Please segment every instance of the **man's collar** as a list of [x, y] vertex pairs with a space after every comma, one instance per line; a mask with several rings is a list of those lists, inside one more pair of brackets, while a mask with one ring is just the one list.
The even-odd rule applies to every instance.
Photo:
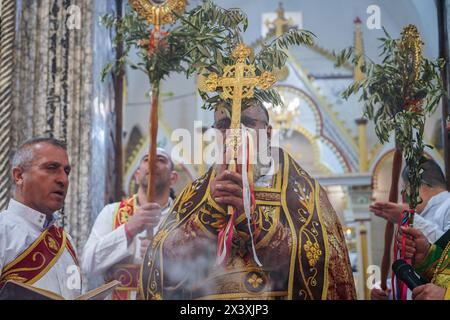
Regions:
[[[173, 199], [169, 196], [167, 203], [163, 206], [161, 207], [161, 211], [162, 211], [166, 210], [172, 206], [174, 199]], [[137, 193], [133, 196], [135, 200], [135, 206], [139, 206], [138, 194]]]
[[168, 211], [171, 207], [173, 203], [174, 200], [169, 196], [168, 200], [166, 204], [166, 205], [161, 208], [162, 214], [164, 214], [164, 210], [165, 211], [169, 212]]
[[430, 198], [430, 199], [425, 207], [423, 211], [424, 212], [428, 210], [432, 207], [441, 203], [447, 199], [449, 198], [450, 194], [448, 191], [443, 191], [441, 192]]
[[442, 191], [431, 198], [429, 202], [433, 203], [431, 204], [439, 203], [447, 199], [449, 196], [450, 195], [448, 191]]
[[55, 223], [55, 218], [53, 213], [52, 220], [48, 222], [46, 215], [23, 204], [23, 203], [19, 202], [14, 199], [10, 199], [7, 210], [12, 213], [19, 216], [24, 219], [31, 224], [37, 227], [41, 230], [47, 228]]

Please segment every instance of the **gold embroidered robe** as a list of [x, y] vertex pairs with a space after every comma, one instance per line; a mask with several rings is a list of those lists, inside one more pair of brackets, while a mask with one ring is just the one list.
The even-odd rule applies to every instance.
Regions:
[[241, 214], [236, 220], [231, 257], [224, 267], [216, 266], [217, 234], [228, 218], [225, 210], [210, 197], [210, 185], [215, 176], [214, 168], [185, 188], [175, 201], [170, 213], [146, 254], [141, 269], [141, 295], [147, 299], [355, 299], [356, 295], [350, 262], [340, 222], [325, 193], [316, 180], [312, 179], [287, 153], [279, 149], [280, 168], [273, 177], [272, 186], [267, 188], [255, 187], [256, 208], [252, 217], [253, 233], [257, 254], [263, 266], [259, 267], [254, 261], [249, 240], [249, 232], [245, 215]]

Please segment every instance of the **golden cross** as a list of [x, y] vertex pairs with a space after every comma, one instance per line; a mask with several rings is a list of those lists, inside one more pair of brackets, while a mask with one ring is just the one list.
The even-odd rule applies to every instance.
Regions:
[[281, 2], [279, 3], [279, 7], [277, 10], [277, 17], [274, 21], [270, 22], [271, 21], [266, 21], [266, 26], [268, 27], [273, 26], [275, 29], [275, 33], [276, 37], [281, 37], [284, 33], [284, 29], [286, 26], [289, 27], [293, 25], [294, 23], [292, 19], [293, 18], [286, 19], [285, 14], [285, 12]]
[[[255, 73], [255, 66], [252, 64], [246, 64], [246, 59], [251, 55], [252, 51], [244, 44], [240, 44], [233, 50], [232, 57], [237, 64], [225, 66], [222, 78], [215, 73], [211, 73], [206, 80], [206, 87], [207, 91], [212, 92], [216, 91], [219, 86], [223, 89], [219, 96], [223, 99], [232, 99], [231, 122], [230, 129], [240, 129], [241, 105], [243, 99], [253, 98], [256, 86], [266, 90], [272, 86], [275, 82], [275, 76], [271, 73], [267, 71], [263, 72], [258, 78]], [[240, 134], [233, 130], [231, 133], [232, 140], [231, 141], [232, 159], [236, 157], [238, 153], [239, 141]]]

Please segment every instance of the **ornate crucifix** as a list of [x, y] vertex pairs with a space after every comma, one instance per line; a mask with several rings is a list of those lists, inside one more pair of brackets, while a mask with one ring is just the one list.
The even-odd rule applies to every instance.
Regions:
[[[423, 42], [417, 29], [414, 25], [408, 25], [403, 30], [400, 48], [407, 53], [407, 60], [404, 69], [404, 95], [405, 105], [400, 109], [414, 111], [422, 105], [422, 100], [417, 100], [411, 97], [412, 93], [410, 89], [414, 87], [414, 83], [419, 80], [423, 56], [422, 53]], [[394, 224], [387, 220], [385, 230], [385, 239], [384, 249], [381, 266], [381, 289], [387, 290], [387, 280], [391, 265], [391, 249], [394, 233]], [[398, 188], [401, 171], [403, 155], [402, 146], [399, 145], [397, 137], [395, 139], [395, 149], [392, 169], [390, 190], [389, 195], [389, 201], [396, 203], [398, 199]], [[412, 197], [417, 198], [418, 194], [418, 186], [411, 186], [413, 193]], [[414, 214], [411, 213], [408, 223], [411, 227], [413, 223]]]
[[[153, 24], [154, 28], [148, 41], [149, 46], [148, 53], [150, 55], [158, 49], [160, 38], [160, 25], [174, 23], [176, 19], [173, 13], [182, 14], [186, 6], [186, 0], [129, 0], [129, 3], [136, 12], [142, 17], [146, 18], [149, 24]], [[150, 79], [152, 90], [152, 97], [149, 124], [149, 171], [148, 180], [147, 201], [152, 203], [155, 199], [156, 156], [157, 143], [158, 121], [158, 111], [159, 97], [160, 79]]]
[[[174, 13], [181, 14], [184, 12], [186, 5], [186, 0], [129, 0], [129, 3], [136, 12], [147, 20], [149, 24], [154, 26], [148, 41], [149, 46], [148, 51], [149, 56], [156, 52], [158, 48], [161, 35], [160, 32], [160, 26], [166, 24], [174, 23], [176, 19]], [[157, 139], [158, 127], [158, 113], [160, 82], [160, 78], [150, 78], [152, 89], [152, 94], [150, 114], [149, 125], [149, 132], [148, 173], [148, 179], [147, 202], [155, 202], [156, 186], [155, 180], [156, 178]], [[151, 240], [153, 237], [153, 228], [147, 229], [147, 238]]]
[[273, 21], [266, 21], [265, 23], [267, 27], [274, 27], [275, 29], [275, 36], [278, 37], [282, 36], [286, 30], [285, 29], [293, 26], [294, 22], [292, 18], [287, 19], [285, 16], [285, 12], [282, 4], [280, 1], [277, 11], [277, 18]]
[[[260, 76], [256, 76], [254, 64], [246, 64], [246, 59], [251, 55], [252, 51], [244, 44], [240, 44], [233, 50], [232, 57], [237, 64], [225, 66], [222, 78], [215, 73], [211, 73], [206, 80], [206, 87], [208, 92], [215, 92], [219, 87], [223, 89], [219, 96], [223, 99], [232, 99], [230, 135], [227, 142], [231, 150], [231, 160], [229, 164], [229, 170], [236, 171], [237, 158], [238, 152], [241, 142], [240, 124], [241, 118], [241, 104], [243, 99], [253, 98], [254, 94], [254, 90], [257, 86], [265, 90], [269, 89], [276, 81], [275, 76], [271, 73], [267, 71], [263, 72]], [[228, 210], [229, 214], [233, 212], [233, 208], [229, 205]]]

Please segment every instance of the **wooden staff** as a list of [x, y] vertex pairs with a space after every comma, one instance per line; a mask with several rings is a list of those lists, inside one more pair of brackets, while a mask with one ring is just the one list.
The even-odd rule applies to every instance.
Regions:
[[[404, 72], [405, 83], [403, 84], [403, 88], [405, 103], [402, 107], [403, 110], [408, 110], [410, 107], [407, 102], [413, 96], [411, 89], [414, 83], [419, 80], [422, 60], [422, 47], [423, 45], [416, 27], [412, 25], [407, 25], [402, 32], [402, 37], [400, 45], [402, 50], [409, 52], [409, 59], [411, 59], [412, 69], [405, 67]], [[394, 232], [394, 224], [388, 221], [385, 230], [385, 244], [381, 267], [381, 288], [385, 291], [387, 288], [387, 278], [390, 270], [391, 258], [391, 249]], [[397, 139], [395, 139], [395, 151], [393, 161], [390, 192], [389, 195], [389, 201], [396, 203], [398, 202], [398, 187], [403, 156], [401, 147], [398, 143]]]
[[[387, 290], [387, 280], [391, 264], [391, 250], [394, 231], [394, 225], [391, 221], [387, 221], [385, 229], [384, 242], [384, 250], [382, 259], [381, 270], [381, 287], [383, 290]], [[402, 165], [402, 151], [396, 142], [396, 146], [394, 154], [391, 178], [391, 183], [389, 195], [389, 202], [398, 203], [398, 196], [400, 173]]]
[[[156, 80], [152, 82], [152, 95], [150, 112], [149, 127], [149, 149], [148, 160], [148, 181], [147, 198], [147, 202], [155, 202], [156, 186], [155, 182], [156, 180], [157, 141], [158, 125], [158, 116], [159, 96], [160, 80]], [[153, 50], [157, 50], [159, 42], [159, 25], [155, 23], [155, 26], [149, 44], [151, 47], [153, 39]], [[153, 239], [153, 229], [151, 228], [147, 230], [147, 236], [149, 240]], [[151, 49], [149, 46], [149, 52]]]

